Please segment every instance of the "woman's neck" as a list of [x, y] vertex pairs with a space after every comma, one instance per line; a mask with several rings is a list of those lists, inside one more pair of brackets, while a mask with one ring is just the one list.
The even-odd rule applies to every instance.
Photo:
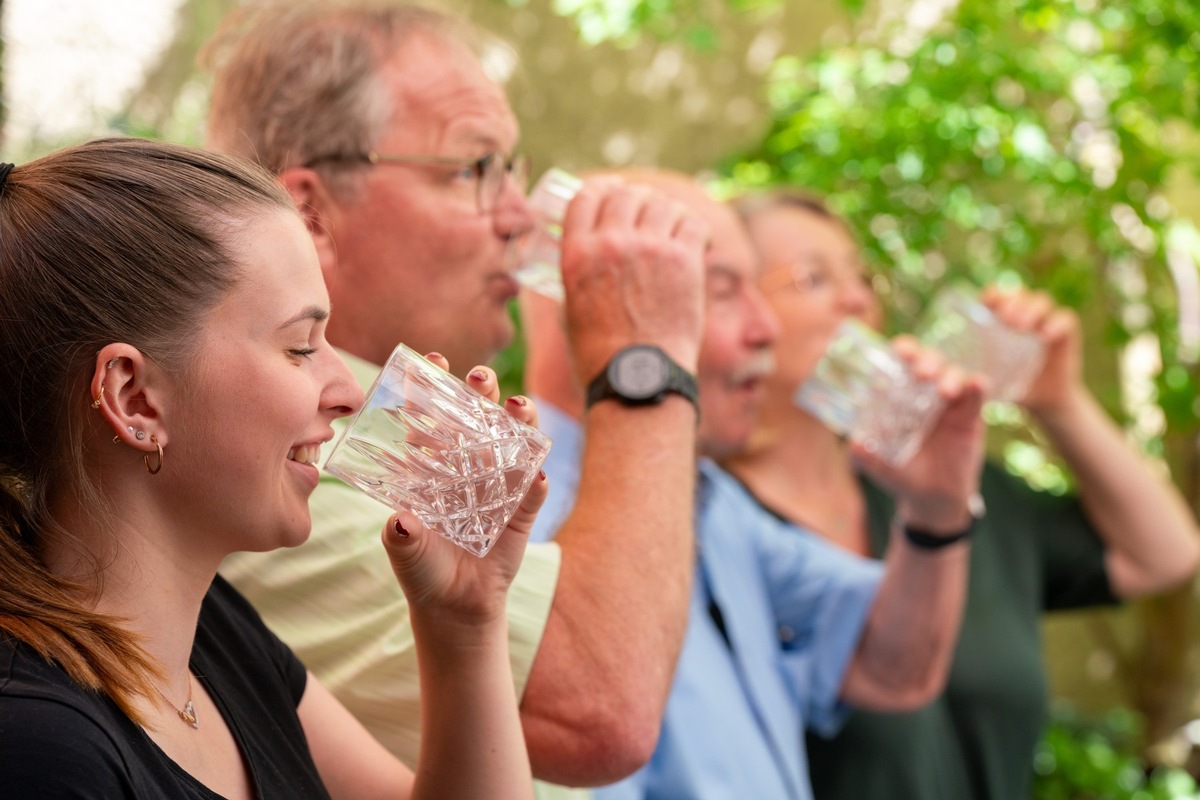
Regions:
[[201, 603], [215, 575], [217, 564], [201, 565], [178, 546], [185, 538], [168, 530], [169, 523], [141, 511], [135, 504], [117, 504], [121, 515], [111, 526], [99, 525], [94, 515], [82, 509], [60, 510], [57, 517], [70, 537], [53, 537], [42, 555], [51, 571], [80, 585], [90, 596], [83, 600], [97, 612], [121, 621], [122, 627], [138, 636], [145, 651], [161, 666], [170, 683], [184, 685]]
[[774, 412], [767, 410], [748, 447], [737, 456], [724, 462], [723, 466], [742, 481], [761, 502], [785, 518], [852, 552], [867, 555], [870, 549], [866, 526], [865, 500], [856, 476], [846, 443], [812, 416], [789, 405]]

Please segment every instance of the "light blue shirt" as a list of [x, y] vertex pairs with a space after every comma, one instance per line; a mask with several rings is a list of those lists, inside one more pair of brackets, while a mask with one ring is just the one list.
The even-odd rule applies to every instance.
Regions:
[[539, 428], [552, 439], [553, 444], [543, 468], [551, 480], [549, 493], [538, 513], [530, 537], [530, 542], [546, 542], [551, 541], [572, 510], [578, 488], [583, 447], [583, 430], [580, 424], [547, 401], [536, 397], [532, 397], [538, 413]]
[[[838, 728], [847, 710], [838, 697], [843, 675], [858, 641], [882, 573], [880, 565], [839, 551], [810, 533], [772, 517], [734, 479], [710, 461], [702, 460], [697, 504], [699, 557], [689, 611], [689, 623], [656, 750], [649, 763], [629, 778], [595, 792], [596, 800], [776, 800], [811, 800], [803, 734], [807, 727], [828, 735]], [[556, 442], [544, 467], [550, 479], [550, 493], [534, 531], [534, 540], [550, 538], [569, 512], [578, 482], [582, 437], [579, 424], [544, 402], [538, 404], [541, 426]], [[789, 642], [785, 668], [781, 635]], [[713, 617], [723, 620], [724, 635]]]

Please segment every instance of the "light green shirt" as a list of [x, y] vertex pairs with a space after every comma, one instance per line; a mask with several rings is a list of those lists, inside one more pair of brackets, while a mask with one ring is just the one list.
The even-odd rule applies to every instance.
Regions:
[[[324, 474], [311, 498], [312, 536], [303, 546], [264, 553], [237, 553], [225, 560], [220, 572], [250, 600], [274, 632], [295, 651], [299, 658], [388, 749], [411, 766], [416, 763], [419, 735], [418, 669], [406, 599], [393, 573], [379, 537], [391, 510], [333, 477]], [[531, 544], [511, 587], [507, 604], [510, 659], [517, 695], [521, 697], [548, 618], [561, 562], [561, 550], [554, 544]], [[541, 800], [587, 800], [588, 792], [539, 783], [536, 796]], [[342, 356], [365, 391], [378, 373], [379, 367], [342, 352]], [[334, 427], [343, 428], [347, 420], [339, 420]]]

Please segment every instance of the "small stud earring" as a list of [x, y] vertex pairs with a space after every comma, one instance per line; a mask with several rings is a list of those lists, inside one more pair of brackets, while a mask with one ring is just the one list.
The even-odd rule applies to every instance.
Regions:
[[[138, 430], [135, 435], [136, 440], [145, 440], [146, 435], [144, 430]], [[132, 430], [132, 428], [129, 429]]]
[[106, 367], [107, 369], [111, 369], [115, 367], [115, 365], [119, 362], [121, 357], [114, 357], [107, 362]]

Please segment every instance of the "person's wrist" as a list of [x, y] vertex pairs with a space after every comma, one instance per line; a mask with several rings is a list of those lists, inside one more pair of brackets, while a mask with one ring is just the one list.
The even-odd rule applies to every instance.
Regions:
[[470, 609], [456, 609], [437, 604], [413, 604], [409, 597], [409, 615], [415, 638], [441, 647], [456, 648], [480, 647], [501, 640], [506, 641], [508, 628], [506, 598], [497, 603], [480, 605]]
[[936, 534], [905, 524], [900, 523], [900, 530], [908, 541], [915, 547], [925, 550], [937, 550], [968, 540], [974, 532], [975, 522], [972, 518], [969, 523], [962, 529], [955, 533], [949, 534]]
[[1044, 429], [1052, 430], [1076, 420], [1087, 414], [1097, 402], [1086, 387], [1077, 383], [1073, 383], [1065, 390], [1046, 393], [1050, 399], [1046, 402], [1023, 402], [1019, 403], [1029, 415], [1035, 424]]
[[686, 398], [699, 413], [698, 385], [695, 375], [682, 367], [658, 346], [649, 344], [636, 344], [618, 351], [600, 373], [588, 383], [586, 388], [585, 407], [590, 408], [599, 403], [611, 400], [626, 406], [640, 407], [661, 405], [671, 394]]
[[982, 518], [985, 512], [982, 497], [977, 493], [971, 496], [964, 508], [964, 513], [956, 514], [957, 522], [947, 522], [940, 520], [930, 526], [906, 516], [898, 509], [893, 521], [893, 527], [901, 532], [912, 545], [921, 549], [936, 550], [969, 540], [975, 530], [978, 520]]
[[968, 523], [971, 516], [971, 499], [969, 495], [957, 496], [903, 496], [897, 500], [895, 514], [897, 520], [912, 527], [937, 533], [945, 532], [950, 533], [961, 529]]
[[[696, 375], [698, 366], [699, 335], [694, 340], [649, 336], [640, 338], [627, 336], [606, 338], [604, 342], [596, 342], [588, 348], [575, 347], [571, 355], [575, 368], [575, 375], [581, 386], [585, 387], [602, 371], [606, 368], [616, 354], [629, 347], [640, 345], [649, 345], [659, 348], [678, 365], [692, 375]], [[582, 334], [578, 337], [571, 331], [568, 338], [581, 341], [588, 334]]]

